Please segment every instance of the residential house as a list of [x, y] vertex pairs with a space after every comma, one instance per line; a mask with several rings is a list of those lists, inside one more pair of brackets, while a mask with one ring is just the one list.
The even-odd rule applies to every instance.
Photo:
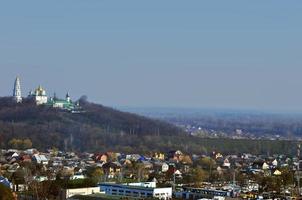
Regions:
[[113, 178], [115, 177], [120, 173], [121, 169], [121, 164], [118, 162], [109, 162], [102, 165], [102, 166], [104, 173], [105, 174], [106, 174], [108, 178]]
[[47, 165], [48, 164], [48, 160], [45, 155], [41, 154], [34, 154], [32, 158], [32, 159], [35, 163], [40, 164]]

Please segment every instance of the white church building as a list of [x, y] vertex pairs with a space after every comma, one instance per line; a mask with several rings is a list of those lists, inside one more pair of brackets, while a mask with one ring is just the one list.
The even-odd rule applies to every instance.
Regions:
[[48, 102], [48, 98], [46, 94], [46, 91], [40, 86], [37, 88], [36, 88], [34, 92], [32, 91], [30, 92], [29, 97], [30, 98], [32, 98], [36, 103], [38, 105], [46, 104]]
[[13, 94], [14, 101], [18, 102], [16, 103], [20, 103], [22, 102], [21, 87], [20, 83], [20, 79], [17, 75], [14, 85]]
[[[56, 96], [48, 98], [46, 91], [42, 86], [38, 86], [34, 91], [30, 91], [30, 92], [27, 99], [33, 100], [36, 104], [37, 105], [43, 105], [64, 110], [69, 111], [73, 113], [78, 113], [83, 112], [79, 104], [79, 102], [72, 102], [69, 93], [66, 94], [66, 98], [64, 99], [58, 99]], [[22, 103], [21, 86], [19, 77], [17, 77], [14, 84], [13, 96], [13, 100], [17, 103]]]

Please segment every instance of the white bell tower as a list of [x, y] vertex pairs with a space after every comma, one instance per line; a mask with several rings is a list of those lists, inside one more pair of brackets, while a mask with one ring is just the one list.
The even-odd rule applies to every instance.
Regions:
[[71, 98], [70, 97], [69, 92], [67, 92], [66, 96], [66, 100], [69, 104], [71, 102]]
[[22, 102], [21, 90], [20, 79], [17, 75], [14, 85], [13, 96], [15, 102], [20, 103]]

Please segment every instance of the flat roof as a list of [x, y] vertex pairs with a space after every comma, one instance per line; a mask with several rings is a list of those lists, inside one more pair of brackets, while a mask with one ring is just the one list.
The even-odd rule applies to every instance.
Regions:
[[161, 188], [146, 187], [140, 186], [126, 185], [122, 184], [108, 183], [102, 183], [97, 186], [109, 186], [118, 188], [127, 189], [127, 188], [130, 189], [144, 190], [153, 191], [155, 189], [167, 189], [171, 187]]

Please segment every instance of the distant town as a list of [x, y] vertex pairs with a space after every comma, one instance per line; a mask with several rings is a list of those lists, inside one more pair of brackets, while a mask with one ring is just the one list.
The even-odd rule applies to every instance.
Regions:
[[122, 110], [129, 112], [137, 113], [141, 115], [166, 121], [179, 127], [186, 131], [187, 134], [202, 138], [219, 138], [238, 139], [261, 140], [283, 140], [292, 141], [290, 140], [302, 141], [301, 133], [302, 125], [302, 115], [298, 113], [282, 113], [266, 111], [233, 110], [229, 109], [220, 110], [214, 109], [190, 108], [165, 108], [123, 107], [118, 107]]

